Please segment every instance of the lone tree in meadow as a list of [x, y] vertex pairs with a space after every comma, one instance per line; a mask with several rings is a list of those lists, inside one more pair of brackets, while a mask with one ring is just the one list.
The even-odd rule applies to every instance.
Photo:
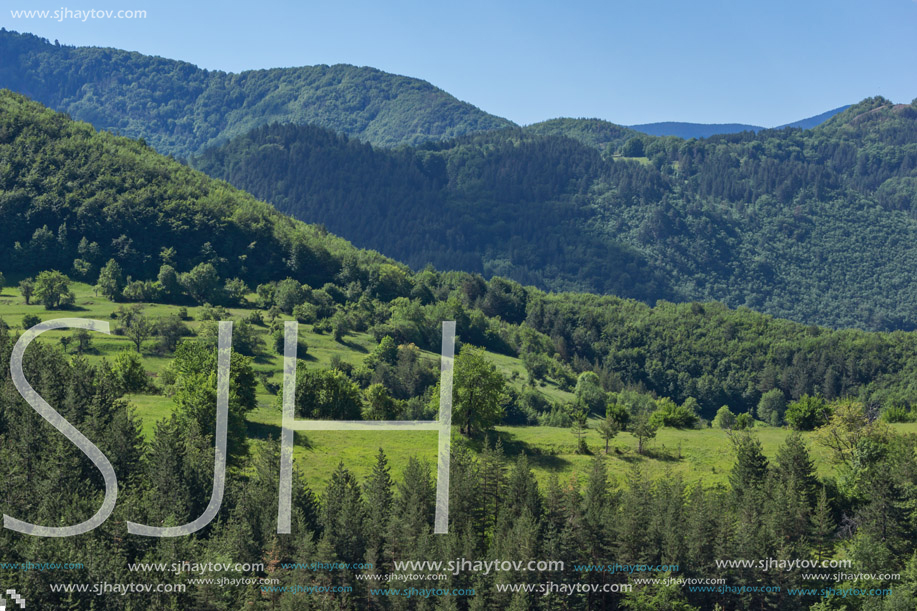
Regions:
[[154, 335], [157, 327], [144, 315], [142, 306], [134, 305], [128, 309], [120, 311], [121, 327], [125, 336], [133, 343], [138, 354], [141, 352], [142, 343]]
[[34, 293], [34, 280], [31, 278], [26, 278], [19, 283], [19, 289], [25, 301], [25, 305], [30, 305], [30, 300]]
[[659, 428], [659, 424], [651, 418], [651, 414], [647, 411], [641, 411], [634, 415], [630, 428], [630, 432], [638, 439], [638, 453], [643, 454], [645, 443], [649, 440], [654, 439]]
[[602, 438], [605, 442], [605, 454], [609, 453], [609, 443], [619, 432], [623, 430], [628, 419], [628, 414], [625, 406], [612, 401], [607, 404], [605, 418], [598, 424], [596, 428]]
[[68, 277], [60, 272], [55, 270], [41, 272], [35, 281], [34, 296], [48, 309], [58, 309], [69, 305], [74, 301], [74, 296], [69, 286], [70, 281]]
[[490, 429], [499, 421], [503, 414], [505, 381], [502, 375], [483, 355], [483, 350], [466, 344], [455, 359], [454, 389], [453, 387], [454, 405], [453, 418], [463, 435], [470, 436], [477, 432]]

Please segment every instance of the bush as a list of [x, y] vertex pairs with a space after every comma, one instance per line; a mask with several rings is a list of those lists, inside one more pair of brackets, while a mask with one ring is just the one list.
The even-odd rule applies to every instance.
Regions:
[[[282, 328], [276, 328], [271, 334], [271, 344], [275, 352], [283, 357], [284, 353], [285, 345], [284, 329]], [[297, 345], [297, 358], [303, 358], [308, 352], [308, 344], [303, 340], [299, 338]]]
[[819, 397], [814, 397], [807, 395], [803, 395], [800, 399], [788, 405], [785, 415], [785, 419], [788, 425], [795, 430], [804, 431], [812, 430], [827, 423], [830, 416], [830, 409], [826, 401]]
[[212, 306], [209, 304], [204, 304], [201, 310], [199, 317], [201, 321], [224, 321], [229, 320], [231, 316], [227, 309], [221, 306]]
[[754, 426], [754, 420], [750, 413], [744, 412], [735, 416], [734, 430], [745, 430]]
[[657, 409], [653, 413], [650, 418], [652, 424], [657, 427], [662, 426], [676, 428], [691, 428], [696, 425], [698, 418], [693, 408], [697, 401], [690, 398], [685, 401], [681, 406], [676, 405], [671, 399], [663, 398], [657, 401]]
[[123, 290], [122, 295], [125, 300], [136, 302], [152, 302], [159, 301], [162, 296], [162, 291], [161, 287], [158, 283], [147, 280], [148, 281], [129, 281]]
[[22, 319], [22, 329], [27, 330], [42, 322], [40, 317], [36, 315], [32, 314], [25, 314]]
[[728, 406], [724, 405], [717, 412], [713, 422], [713, 426], [722, 429], [731, 429], [735, 427], [736, 417], [731, 411]]
[[545, 426], [565, 428], [570, 428], [572, 425], [572, 419], [567, 411], [561, 405], [554, 405], [550, 411], [546, 414], [539, 416], [539, 423], [541, 426]]
[[882, 412], [881, 416], [884, 421], [890, 423], [901, 423], [914, 422], [917, 418], [917, 414], [910, 410], [905, 405], [891, 405]]

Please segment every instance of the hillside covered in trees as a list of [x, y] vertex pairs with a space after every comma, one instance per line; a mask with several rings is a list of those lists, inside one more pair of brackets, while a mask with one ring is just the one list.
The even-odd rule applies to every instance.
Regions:
[[753, 410], [763, 393], [778, 387], [789, 400], [816, 394], [829, 398], [857, 395], [867, 403], [908, 405], [917, 402], [913, 382], [915, 337], [909, 333], [869, 333], [853, 330], [836, 331], [777, 319], [742, 308], [736, 311], [715, 303], [661, 303], [654, 307], [623, 298], [572, 293], [552, 294], [499, 277], [486, 281], [479, 275], [425, 269], [417, 273], [372, 251], [360, 250], [320, 228], [293, 221], [246, 194], [158, 154], [145, 145], [70, 120], [14, 93], [0, 93], [0, 151], [4, 160], [0, 197], [0, 219], [8, 235], [0, 247], [0, 269], [10, 277], [26, 277], [52, 268], [98, 286], [105, 296], [132, 301], [168, 301], [232, 305], [239, 295], [257, 288], [260, 301], [289, 314], [302, 304], [301, 317], [312, 322], [342, 316], [355, 328], [436, 350], [440, 320], [458, 320], [462, 340], [504, 354], [528, 358], [534, 376], [566, 379], [570, 389], [581, 372], [595, 371], [608, 391], [635, 387], [682, 402], [692, 396], [708, 419], [723, 403], [740, 412]]
[[340, 66], [258, 71], [236, 75], [204, 71], [187, 64], [115, 50], [58, 46], [29, 35], [0, 32], [0, 83], [101, 128], [144, 139], [160, 152], [189, 157], [193, 166], [264, 199], [286, 213], [420, 269], [426, 265], [508, 278], [550, 291], [585, 291], [645, 301], [720, 301], [808, 324], [876, 330], [917, 329], [916, 252], [917, 106], [872, 98], [839, 112], [813, 129], [786, 128], [687, 140], [653, 137], [597, 119], [557, 119], [519, 128], [457, 101], [428, 84], [367, 69]]
[[[29, 604], [43, 608], [127, 609], [146, 606], [206, 609], [271, 608], [428, 609], [427, 597], [398, 594], [408, 588], [450, 591], [433, 599], [441, 609], [661, 609], [833, 608], [840, 598], [821, 595], [819, 588], [878, 588], [882, 595], [843, 598], [848, 609], [906, 609], [917, 591], [913, 497], [917, 479], [915, 436], [898, 433], [889, 422], [913, 421], [917, 392], [917, 334], [825, 329], [713, 303], [661, 303], [654, 307], [618, 297], [571, 293], [550, 294], [503, 278], [425, 268], [419, 272], [279, 213], [266, 204], [125, 138], [94, 130], [14, 93], [0, 91], [0, 225], [12, 232], [0, 247], [0, 312], [26, 312], [22, 320], [0, 319], [0, 362], [8, 363], [18, 333], [45, 318], [110, 315], [115, 337], [61, 332], [31, 347], [25, 357], [25, 375], [36, 390], [104, 451], [119, 476], [119, 503], [106, 525], [81, 536], [51, 540], [0, 530], [3, 584], [29, 593]], [[356, 446], [376, 456], [362, 478], [342, 462], [319, 484], [304, 475], [309, 438], [299, 438], [292, 499], [292, 534], [277, 535], [279, 328], [290, 319], [302, 327], [294, 406], [298, 418], [411, 419], [435, 417], [437, 391], [434, 361], [441, 320], [458, 322], [449, 535], [432, 535], [435, 473], [423, 460], [409, 458], [396, 474], [386, 453]], [[74, 523], [91, 515], [103, 497], [100, 474], [76, 447], [47, 432], [47, 423], [19, 397], [7, 366], [0, 370], [0, 455], [3, 513], [39, 523]], [[213, 479], [215, 320], [234, 320], [227, 488], [217, 520], [194, 535], [172, 539], [126, 536], [123, 523], [184, 524], [202, 514]], [[702, 435], [710, 419], [732, 451], [726, 486], [689, 485], [671, 471], [651, 480], [641, 466], [660, 427]], [[206, 582], [167, 594], [108, 596], [52, 588], [59, 583], [146, 582], [186, 585], [189, 575], [173, 569], [132, 571], [132, 562], [176, 564], [188, 561], [250, 563], [250, 572], [208, 572], [207, 578], [260, 579], [238, 587]], [[535, 473], [561, 461], [547, 450], [529, 456], [509, 434], [486, 441], [497, 424], [542, 425], [594, 456], [587, 470], [566, 481], [553, 474], [540, 484]], [[853, 572], [887, 576], [860, 580], [807, 578], [788, 571], [716, 566], [719, 559], [851, 559]], [[446, 571], [444, 580], [395, 568], [395, 562], [453, 560], [563, 561], [564, 565], [530, 570]], [[755, 588], [736, 592], [673, 583], [637, 584], [632, 575], [601, 568], [612, 563], [678, 566], [645, 575], [703, 580], [713, 577]], [[638, 451], [609, 450], [633, 465], [622, 477], [609, 474], [608, 442], [620, 434], [639, 439]], [[9, 565], [38, 559], [86, 562], [66, 573], [16, 570]], [[769, 458], [755, 433], [784, 424], [793, 429]], [[585, 586], [570, 594], [525, 589], [547, 582]], [[133, 405], [138, 397], [156, 402], [156, 419], [149, 424]], [[812, 460], [814, 443], [831, 464], [821, 473]], [[583, 438], [592, 425], [603, 437], [606, 450]], [[312, 562], [352, 564], [330, 571], [307, 568]], [[506, 375], [505, 360], [522, 363], [523, 376]], [[672, 464], [681, 459], [679, 454], [656, 448], [655, 455]], [[282, 590], [306, 585], [324, 588], [313, 595]], [[128, 349], [101, 355], [103, 341]], [[398, 584], [378, 581], [386, 573], [402, 576]]]
[[23, 93], [48, 106], [104, 129], [149, 142], [161, 153], [186, 157], [264, 124], [275, 122], [319, 125], [384, 147], [452, 137], [511, 125], [510, 121], [485, 113], [426, 82], [365, 67], [335, 65], [248, 71], [236, 74], [201, 69], [189, 63], [107, 48], [56, 45], [33, 35], [12, 32], [0, 30], [0, 87]]
[[861, 102], [812, 130], [784, 129], [692, 140], [640, 136], [603, 122], [566, 120], [472, 136], [410, 149], [380, 150], [316, 128], [273, 125], [260, 128], [194, 160], [194, 166], [260, 196], [293, 216], [323, 223], [335, 233], [421, 268], [426, 263], [510, 278], [554, 290], [584, 290], [642, 299], [717, 300], [808, 323], [871, 329], [913, 329], [917, 324], [914, 245], [917, 234], [917, 105], [896, 105], [878, 98]]

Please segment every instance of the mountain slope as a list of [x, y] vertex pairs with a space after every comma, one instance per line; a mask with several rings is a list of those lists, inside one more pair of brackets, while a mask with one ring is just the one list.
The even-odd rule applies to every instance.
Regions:
[[567, 137], [530, 136], [517, 129], [394, 151], [374, 148], [318, 127], [275, 125], [257, 129], [191, 161], [199, 170], [234, 183], [299, 219], [314, 219], [339, 235], [349, 235], [365, 247], [377, 249], [418, 269], [428, 264], [443, 268], [506, 276], [524, 284], [532, 284], [558, 291], [584, 288], [652, 302], [659, 298], [678, 299], [678, 295], [665, 286], [663, 278], [631, 247], [581, 231], [591, 213], [579, 194], [586, 184], [581, 177], [593, 175], [603, 163], [599, 151]]
[[296, 217], [324, 223], [361, 246], [375, 248], [419, 268], [427, 264], [505, 276], [553, 290], [582, 290], [628, 296], [652, 303], [657, 299], [719, 300], [808, 323], [876, 329], [917, 329], [917, 151], [917, 107], [874, 98], [850, 108], [812, 130], [786, 129], [718, 136], [696, 141], [643, 137], [647, 163], [619, 160], [572, 138], [509, 129], [400, 151], [383, 151], [304, 128], [278, 125], [260, 129], [192, 161], [198, 168], [252, 192]]
[[162, 153], [185, 157], [271, 121], [320, 125], [381, 146], [412, 144], [509, 126], [513, 123], [486, 113], [421, 80], [386, 73], [372, 68], [337, 65], [248, 71], [237, 74], [204, 70], [187, 63], [107, 48], [58, 46], [35, 36], [1, 30], [0, 35], [0, 87], [11, 89], [100, 128], [145, 140]]
[[825, 122], [832, 117], [848, 109], [852, 105], [846, 105], [800, 120], [780, 126], [774, 129], [779, 129], [787, 127], [806, 129], [810, 129]]
[[[106, 260], [114, 259], [136, 283], [152, 285], [160, 297], [143, 297], [126, 290], [112, 294], [116, 300], [142, 302], [197, 303], [203, 307], [196, 322], [203, 322], [208, 300], [191, 268], [210, 263], [222, 278], [242, 277], [256, 293], [263, 316], [245, 324], [277, 326], [281, 312], [311, 319], [313, 335], [327, 333], [329, 327], [369, 334], [376, 342], [389, 335], [398, 346], [437, 349], [443, 320], [456, 320], [461, 340], [502, 354], [502, 359], [521, 357], [512, 367], [570, 392], [580, 372], [595, 371], [606, 390], [642, 389], [682, 402], [692, 396], [708, 418], [724, 403], [740, 412], [754, 409], [763, 392], [779, 387], [788, 399], [818, 393], [830, 398], [852, 395], [883, 404], [914, 402], [915, 334], [875, 334], [852, 330], [831, 331], [718, 304], [660, 302], [653, 307], [617, 297], [570, 293], [547, 293], [497, 277], [488, 282], [469, 274], [426, 269], [416, 274], [374, 252], [359, 250], [322, 230], [291, 220], [246, 194], [159, 155], [143, 144], [93, 129], [9, 92], [0, 93], [0, 225], [11, 232], [0, 245], [0, 271], [10, 279], [50, 269], [67, 271], [94, 285]], [[551, 407], [543, 399], [533, 403], [521, 380], [516, 379], [519, 393], [511, 396], [506, 421], [525, 423]], [[254, 297], [217, 291], [210, 303], [249, 308]], [[341, 367], [364, 386], [377, 381], [392, 384], [391, 369], [378, 375]], [[157, 275], [164, 260], [184, 276], [173, 293]], [[548, 139], [560, 158], [569, 158], [574, 145], [592, 156], [597, 152], [575, 141]], [[358, 349], [345, 341], [328, 340], [343, 350]], [[624, 168], [643, 168], [642, 163], [612, 162]], [[72, 306], [79, 317], [85, 302]]]
[[86, 262], [84, 276], [94, 278], [109, 258], [117, 259], [125, 274], [140, 278], [154, 278], [162, 263], [169, 263], [182, 271], [201, 263], [212, 263], [222, 277], [239, 277], [248, 282], [294, 276], [317, 285], [332, 280], [345, 264], [364, 268], [387, 260], [376, 253], [360, 250], [323, 230], [291, 219], [251, 196], [160, 155], [141, 143], [95, 130], [88, 124], [76, 122], [9, 91], [0, 90], [0, 223], [4, 234], [0, 246], [0, 268], [23, 276], [50, 268], [72, 273], [75, 258]]

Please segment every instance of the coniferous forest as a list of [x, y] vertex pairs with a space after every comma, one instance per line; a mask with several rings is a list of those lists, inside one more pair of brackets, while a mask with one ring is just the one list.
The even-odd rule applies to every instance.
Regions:
[[[912, 246], [917, 228], [917, 107], [870, 97], [811, 129], [790, 128], [689, 139], [653, 137], [599, 120], [561, 119], [518, 128], [424, 83], [366, 68], [330, 66], [230, 74], [111, 49], [69, 47], [3, 30], [0, 37], [0, 483], [0, 583], [40, 609], [681, 609], [914, 610], [917, 588], [917, 325]], [[448, 534], [434, 533], [438, 440], [428, 432], [296, 432], [289, 534], [278, 534], [286, 322], [299, 329], [291, 403], [297, 420], [428, 421], [440, 415], [442, 322], [456, 321]], [[14, 372], [15, 347], [35, 325], [65, 317], [107, 322], [111, 334], [68, 328], [46, 332], [25, 351], [22, 373], [35, 392], [104, 454], [117, 476], [117, 504], [102, 526], [72, 537], [33, 537], [10, 529], [9, 518], [46, 526], [77, 525], [99, 512], [108, 486], [99, 467], [27, 403]], [[232, 321], [225, 488], [215, 519], [191, 535], [159, 538], [127, 534], [127, 522], [166, 527], [191, 523], [208, 509], [216, 473], [219, 321]]]

